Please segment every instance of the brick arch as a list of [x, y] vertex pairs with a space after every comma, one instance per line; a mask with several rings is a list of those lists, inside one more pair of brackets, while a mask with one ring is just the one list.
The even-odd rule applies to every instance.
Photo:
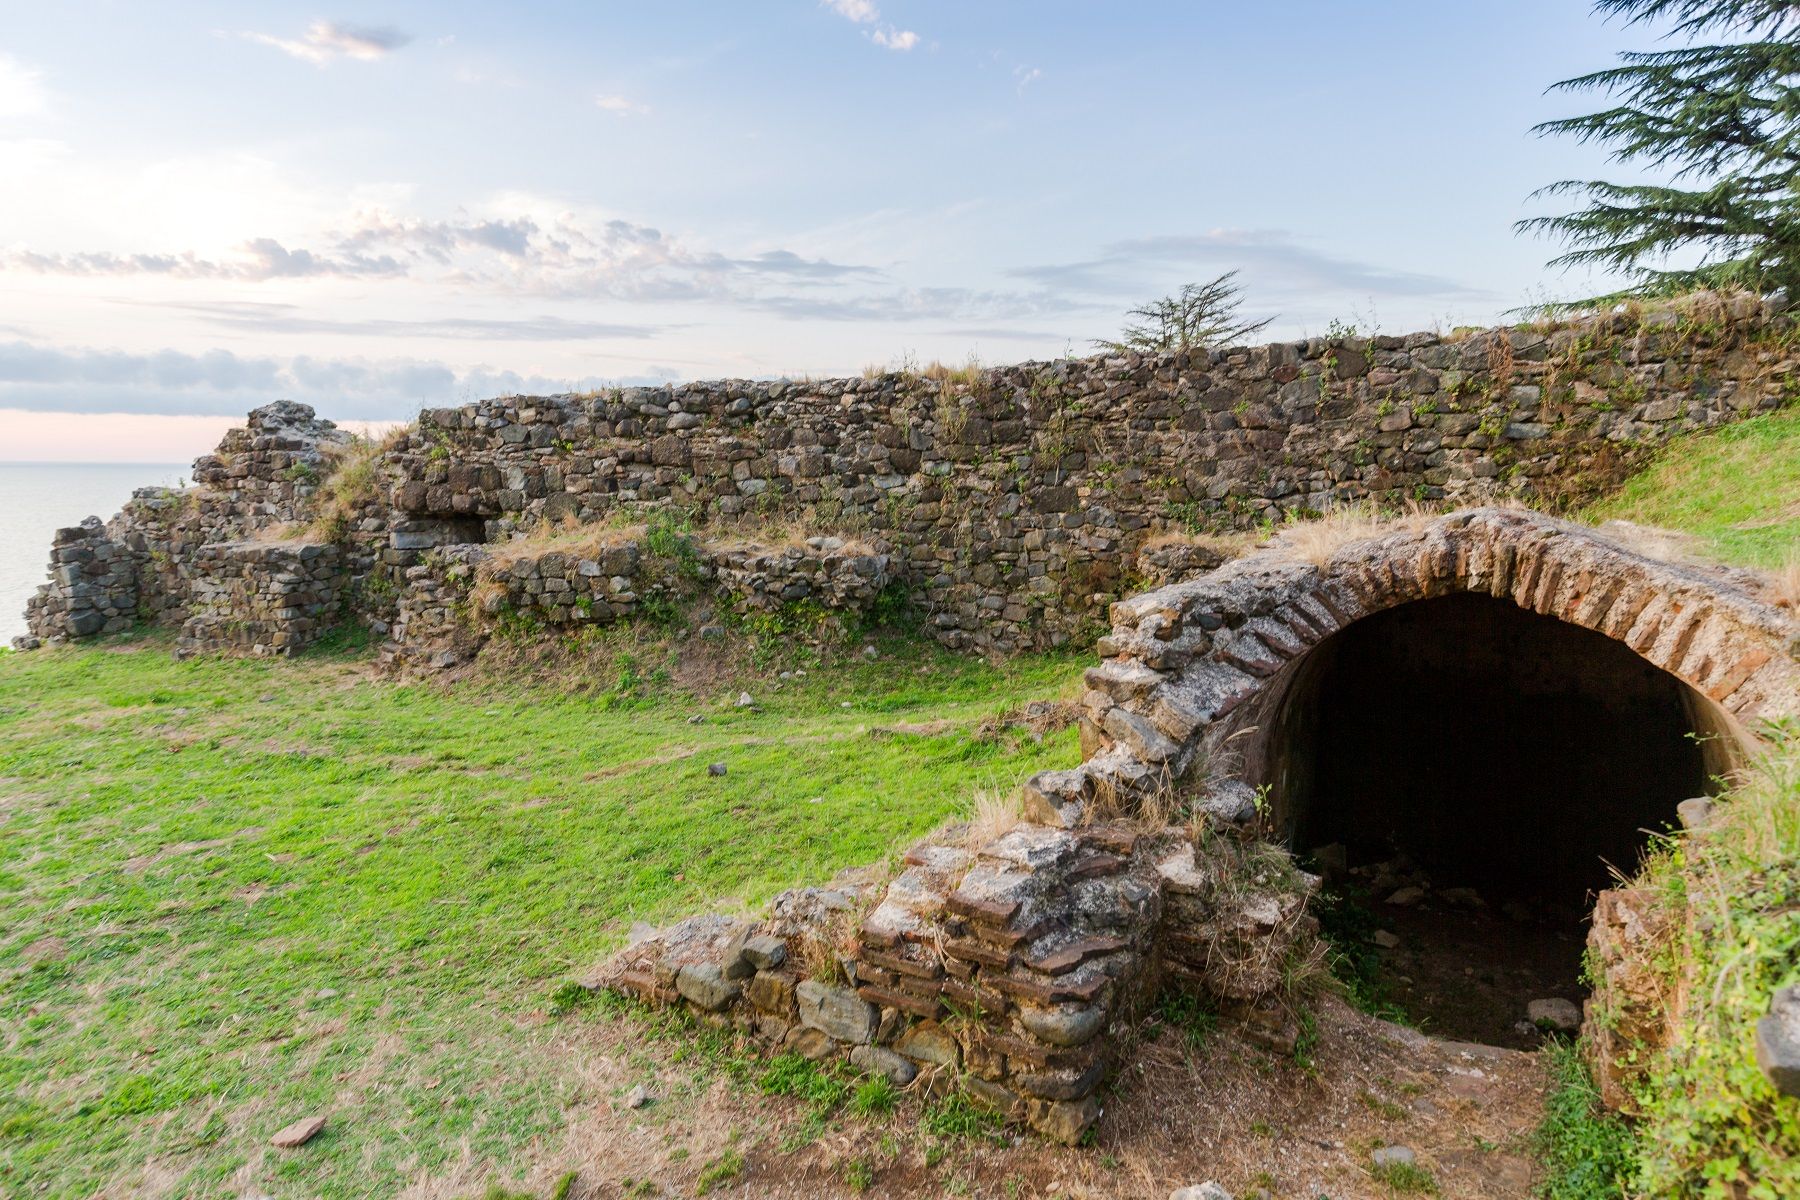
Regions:
[[1364, 618], [1413, 602], [1459, 594], [1485, 595], [1610, 638], [1687, 686], [1695, 728], [1714, 735], [1708, 767], [1730, 767], [1755, 743], [1759, 720], [1800, 713], [1800, 624], [1754, 594], [1759, 581], [1749, 573], [1676, 564], [1648, 556], [1595, 530], [1522, 510], [1479, 508], [1395, 525], [1307, 558], [1293, 540], [1283, 538], [1203, 576], [1122, 601], [1112, 606], [1113, 631], [1098, 644], [1104, 661], [1087, 672], [1083, 725], [1084, 762], [1073, 770], [1041, 773], [1027, 784], [1028, 808], [1037, 819], [1064, 826], [1079, 824], [1107, 804], [1131, 805], [1174, 788], [1227, 812], [1239, 811], [1252, 785], [1269, 782], [1268, 725], [1314, 649]]

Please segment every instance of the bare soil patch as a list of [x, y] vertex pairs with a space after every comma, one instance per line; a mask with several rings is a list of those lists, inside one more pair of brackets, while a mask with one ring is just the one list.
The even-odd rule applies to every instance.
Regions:
[[[706, 1170], [741, 1155], [740, 1171], [714, 1187], [716, 1195], [764, 1197], [965, 1196], [1163, 1199], [1175, 1188], [1213, 1178], [1240, 1196], [1260, 1185], [1277, 1197], [1375, 1200], [1395, 1195], [1370, 1174], [1370, 1153], [1381, 1146], [1406, 1145], [1433, 1175], [1444, 1197], [1517, 1200], [1531, 1192], [1533, 1165], [1525, 1146], [1540, 1117], [1546, 1075], [1536, 1054], [1438, 1039], [1361, 1014], [1332, 999], [1317, 1012], [1319, 1040], [1310, 1067], [1262, 1049], [1225, 1024], [1196, 1051], [1171, 1030], [1138, 1045], [1110, 1100], [1094, 1145], [1068, 1149], [1007, 1131], [996, 1138], [937, 1137], [923, 1130], [919, 1097], [909, 1095], [891, 1116], [865, 1120], [840, 1109], [823, 1126], [798, 1102], [767, 1097], [694, 1064], [678, 1042], [646, 1044], [633, 1017], [575, 1017], [546, 1028], [538, 1051], [569, 1063], [578, 1082], [569, 1091], [568, 1122], [560, 1140], [547, 1140], [504, 1183], [546, 1191], [574, 1171], [570, 1197], [692, 1196]], [[418, 1200], [478, 1194], [495, 1176], [472, 1159], [447, 1175], [418, 1180], [406, 1194]], [[625, 1099], [640, 1084], [656, 1099], [636, 1110]]]

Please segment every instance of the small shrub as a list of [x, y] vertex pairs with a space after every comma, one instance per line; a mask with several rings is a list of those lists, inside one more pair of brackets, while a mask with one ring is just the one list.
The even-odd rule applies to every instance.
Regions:
[[1153, 1014], [1163, 1026], [1178, 1032], [1183, 1042], [1190, 1051], [1198, 1051], [1204, 1048], [1217, 1028], [1218, 1016], [1199, 996], [1167, 989], [1158, 999]]

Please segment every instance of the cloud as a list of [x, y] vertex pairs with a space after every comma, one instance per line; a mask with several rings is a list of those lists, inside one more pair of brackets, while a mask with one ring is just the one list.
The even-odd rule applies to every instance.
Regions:
[[390, 27], [370, 27], [354, 26], [328, 21], [316, 21], [299, 39], [289, 39], [258, 32], [244, 32], [241, 36], [249, 40], [274, 47], [295, 58], [323, 67], [338, 59], [352, 59], [360, 61], [378, 61], [412, 41], [411, 36]]
[[923, 287], [847, 296], [839, 294], [811, 296], [775, 295], [754, 300], [749, 306], [791, 320], [889, 323], [915, 321], [991, 322], [1046, 317], [1086, 311], [1104, 311], [1112, 306], [1067, 297], [1045, 289], [1024, 292], [995, 291], [956, 287]]
[[614, 94], [602, 94], [595, 97], [595, 105], [603, 110], [623, 117], [647, 115], [651, 112], [649, 106], [633, 101], [626, 97]]
[[0, 119], [38, 115], [48, 108], [48, 94], [43, 85], [43, 73], [4, 53], [0, 53]]
[[562, 214], [430, 219], [369, 208], [343, 228], [320, 233], [318, 247], [290, 246], [262, 236], [240, 244], [234, 257], [209, 258], [190, 251], [172, 253], [42, 252], [23, 247], [0, 251], [0, 270], [62, 276], [143, 276], [256, 283], [309, 278], [412, 280], [498, 294], [522, 293], [557, 298], [610, 298], [636, 301], [745, 298], [775, 283], [790, 287], [811, 287], [882, 276], [876, 268], [806, 256], [784, 248], [734, 255], [695, 245], [653, 227], [622, 220]]
[[1027, 67], [1022, 65], [1014, 68], [1014, 76], [1017, 91], [1021, 96], [1029, 86], [1043, 76], [1042, 70], [1035, 67]]
[[877, 5], [870, 0], [821, 0], [822, 6], [829, 8], [849, 20], [860, 23], [872, 23], [878, 20], [880, 15]]
[[611, 339], [649, 339], [670, 327], [568, 319], [550, 315], [522, 318], [334, 319], [307, 316], [298, 305], [255, 302], [213, 302], [178, 305], [158, 305], [191, 313], [214, 327], [284, 334], [319, 334], [508, 341], [581, 341]]
[[406, 418], [420, 407], [456, 403], [472, 397], [506, 394], [544, 394], [591, 388], [625, 381], [586, 377], [574, 379], [525, 374], [483, 366], [461, 369], [433, 360], [243, 357], [221, 349], [194, 355], [170, 349], [144, 354], [101, 349], [49, 347], [17, 341], [0, 343], [0, 407], [43, 412], [242, 415], [250, 409], [281, 397], [309, 402], [332, 419], [386, 420]]
[[1170, 277], [1171, 268], [1192, 268], [1209, 272], [1242, 269], [1246, 295], [1253, 304], [1263, 300], [1309, 302], [1325, 291], [1353, 296], [1426, 297], [1476, 299], [1487, 294], [1442, 276], [1384, 268], [1318, 251], [1283, 230], [1216, 229], [1202, 234], [1159, 235], [1111, 243], [1092, 259], [1014, 269], [1007, 274], [1064, 293], [1140, 298]]
[[[870, 0], [821, 0], [822, 6], [855, 23], [873, 25], [880, 21], [881, 15], [877, 4]], [[876, 45], [898, 52], [910, 51], [920, 43], [920, 37], [916, 32], [899, 29], [891, 24], [865, 33]]]
[[0, 252], [0, 270], [64, 276], [161, 276], [178, 279], [209, 279], [249, 282], [316, 277], [364, 278], [403, 275], [406, 267], [391, 256], [348, 255], [335, 256], [304, 249], [290, 250], [273, 238], [255, 238], [239, 246], [240, 257], [233, 260], [210, 260], [189, 252], [175, 254], [91, 252], [69, 253], [42, 253], [21, 249]]

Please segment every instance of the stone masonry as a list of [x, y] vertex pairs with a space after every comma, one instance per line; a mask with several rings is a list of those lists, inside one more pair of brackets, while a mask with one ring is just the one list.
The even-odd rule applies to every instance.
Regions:
[[270, 404], [195, 465], [196, 486], [180, 494], [140, 495], [105, 530], [132, 563], [100, 609], [53, 581], [32, 609], [31, 634], [42, 641], [94, 633], [92, 616], [71, 629], [70, 613], [99, 611], [101, 630], [136, 615], [176, 627], [188, 618], [200, 546], [267, 536], [282, 525], [310, 526], [340, 548], [351, 616], [387, 634], [408, 573], [440, 547], [497, 544], [567, 526], [640, 521], [659, 511], [677, 514], [702, 545], [760, 541], [773, 520], [858, 539], [888, 561], [888, 582], [925, 615], [929, 633], [950, 647], [1001, 653], [1085, 640], [1103, 631], [1106, 605], [1152, 581], [1173, 580], [1205, 561], [1193, 534], [1247, 528], [1353, 501], [1471, 503], [1499, 497], [1582, 498], [1616, 480], [1665, 438], [1778, 406], [1792, 396], [1799, 364], [1792, 323], [1747, 297], [1700, 297], [1673, 311], [1611, 315], [1564, 327], [1321, 339], [1155, 357], [1109, 356], [963, 372], [906, 372], [828, 381], [724, 381], [546, 397], [503, 397], [422, 413], [416, 425], [385, 442], [366, 465], [368, 489], [321, 527], [322, 486], [354, 443], [302, 404]]
[[343, 582], [339, 548], [333, 545], [305, 542], [239, 542], [207, 544], [198, 551], [190, 608], [176, 647], [179, 656], [222, 651], [246, 652], [258, 656], [293, 656], [316, 640], [336, 622]]
[[640, 940], [606, 964], [595, 982], [659, 1005], [680, 1005], [777, 1050], [820, 1060], [843, 1059], [864, 1071], [940, 1094], [959, 1089], [978, 1103], [1060, 1141], [1075, 1143], [1102, 1115], [1100, 1088], [1116, 1067], [1128, 1031], [1163, 986], [1197, 990], [1243, 1010], [1274, 1044], [1283, 1040], [1284, 1013], [1273, 999], [1288, 950], [1315, 930], [1301, 909], [1314, 880], [1289, 869], [1280, 884], [1234, 887], [1236, 840], [1222, 833], [1201, 853], [1189, 832], [1115, 820], [1068, 831], [1024, 823], [973, 849], [960, 826], [915, 846], [887, 885], [868, 879], [782, 893], [759, 920], [695, 917]]

